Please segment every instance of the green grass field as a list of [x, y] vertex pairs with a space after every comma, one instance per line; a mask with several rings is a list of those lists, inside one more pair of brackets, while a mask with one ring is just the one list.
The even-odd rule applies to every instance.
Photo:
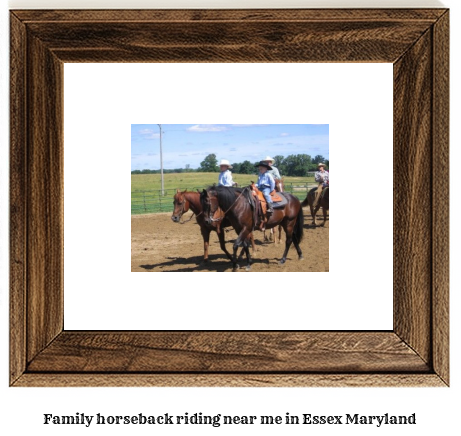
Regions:
[[[172, 174], [164, 174], [164, 186], [165, 190], [174, 189], [179, 189], [183, 190], [188, 189], [204, 187], [211, 185], [218, 182], [218, 177], [219, 173], [174, 173]], [[136, 174], [131, 176], [131, 191], [149, 191], [161, 189], [161, 178], [160, 174]], [[233, 180], [241, 186], [249, 185], [252, 180], [256, 182], [257, 175], [233, 174]], [[314, 177], [284, 177], [285, 184], [297, 184], [314, 183]]]
[[[174, 173], [170, 174], [164, 174], [164, 196], [161, 195], [161, 178], [160, 174], [139, 174], [131, 175], [131, 213], [136, 214], [162, 212], [171, 212], [173, 209], [173, 197], [177, 189], [184, 190], [192, 190], [201, 189], [218, 182], [218, 173]], [[307, 184], [314, 185], [314, 177], [285, 177], [284, 182], [287, 191], [292, 193], [300, 198], [305, 198], [307, 188]], [[233, 174], [233, 180], [241, 186], [246, 186], [257, 179], [256, 175]]]

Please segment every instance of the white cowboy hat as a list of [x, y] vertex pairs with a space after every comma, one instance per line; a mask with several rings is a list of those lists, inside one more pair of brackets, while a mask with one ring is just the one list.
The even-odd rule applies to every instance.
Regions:
[[266, 158], [261, 161], [269, 161], [273, 163], [275, 162], [275, 159], [274, 159], [269, 156], [266, 157]]
[[321, 166], [325, 167], [325, 164], [323, 163], [318, 163], [318, 165], [316, 166], [321, 167]]
[[233, 168], [229, 161], [225, 159], [222, 159], [218, 165], [219, 166], [223, 165], [228, 166], [229, 169], [232, 169]]

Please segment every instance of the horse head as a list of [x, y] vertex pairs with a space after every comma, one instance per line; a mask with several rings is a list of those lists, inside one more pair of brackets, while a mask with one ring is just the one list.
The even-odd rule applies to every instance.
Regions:
[[219, 234], [220, 226], [221, 222], [224, 216], [224, 214], [219, 206], [219, 204], [216, 190], [212, 188], [207, 190], [203, 189], [200, 195], [200, 202], [201, 202], [204, 220], [206, 224], [217, 228]]
[[275, 190], [278, 192], [283, 192], [285, 191], [283, 178], [281, 179], [275, 178]]
[[175, 195], [174, 196], [173, 202], [174, 208], [171, 218], [173, 222], [180, 222], [181, 216], [189, 210], [189, 203], [187, 200], [185, 195], [186, 191], [182, 192], [178, 189]]

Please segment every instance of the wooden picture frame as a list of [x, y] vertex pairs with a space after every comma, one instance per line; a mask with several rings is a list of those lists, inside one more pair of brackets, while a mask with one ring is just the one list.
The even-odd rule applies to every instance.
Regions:
[[[11, 11], [11, 108], [10, 269], [11, 291], [10, 320], [10, 386], [449, 386], [449, 363], [448, 237], [449, 233], [448, 184], [437, 184], [440, 169], [448, 181], [449, 11], [445, 9], [419, 9], [307, 10], [45, 10]], [[394, 326], [392, 331], [203, 331], [119, 331], [63, 331], [63, 273], [64, 251], [63, 228], [63, 62], [392, 62], [394, 71]]]

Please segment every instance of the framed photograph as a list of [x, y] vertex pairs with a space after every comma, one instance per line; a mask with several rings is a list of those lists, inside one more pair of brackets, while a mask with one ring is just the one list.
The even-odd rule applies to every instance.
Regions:
[[[448, 172], [449, 79], [448, 75], [449, 13], [447, 9], [307, 9], [299, 10], [83, 10], [11, 11], [11, 64], [10, 263], [11, 291], [10, 314], [10, 386], [449, 386], [449, 290], [448, 275], [449, 197], [447, 188], [438, 188], [436, 173], [441, 168]], [[174, 330], [170, 328], [122, 330], [72, 330], [64, 328], [65, 287], [64, 282], [64, 239], [64, 65], [76, 63], [131, 63], [135, 64], [246, 63], [390, 63], [393, 69], [393, 329], [370, 331], [342, 328], [333, 330], [281, 329], [244, 330], [196, 329]]]

